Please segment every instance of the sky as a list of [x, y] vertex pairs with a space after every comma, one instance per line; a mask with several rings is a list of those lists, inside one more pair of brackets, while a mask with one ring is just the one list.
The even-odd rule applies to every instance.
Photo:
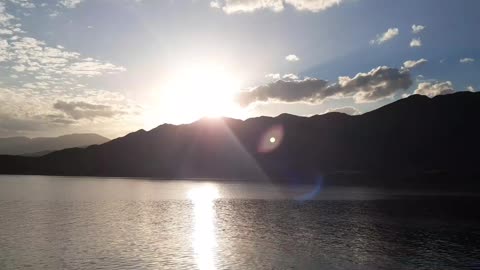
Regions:
[[0, 0], [0, 137], [19, 136], [55, 136], [73, 133], [95, 133], [114, 138], [142, 128], [148, 130], [164, 123], [183, 124], [205, 117], [223, 116], [244, 119], [263, 115], [272, 116], [285, 113], [307, 116], [337, 111], [355, 115], [367, 112], [413, 94], [433, 96], [460, 91], [478, 91], [480, 87], [480, 38], [478, 34], [480, 1], [468, 0], [241, 0]]

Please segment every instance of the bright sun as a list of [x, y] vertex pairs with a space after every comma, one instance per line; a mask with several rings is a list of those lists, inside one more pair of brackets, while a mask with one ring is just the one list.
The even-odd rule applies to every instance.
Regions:
[[162, 104], [167, 104], [170, 112], [174, 114], [177, 122], [187, 122], [195, 120], [202, 117], [218, 117], [222, 116], [239, 117], [240, 107], [234, 101], [234, 96], [240, 89], [239, 82], [235, 76], [223, 67], [213, 65], [205, 64], [203, 65], [190, 65], [174, 70], [162, 88]]

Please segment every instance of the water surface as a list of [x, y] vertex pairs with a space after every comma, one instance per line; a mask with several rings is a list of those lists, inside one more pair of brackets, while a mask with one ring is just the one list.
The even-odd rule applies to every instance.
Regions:
[[360, 188], [323, 188], [319, 185], [306, 186], [296, 185], [274, 185], [268, 182], [244, 183], [221, 181], [159, 181], [144, 179], [79, 178], [40, 176], [0, 176], [0, 269], [471, 269], [480, 264], [480, 217], [475, 207], [479, 205], [480, 198], [474, 194], [435, 192], [390, 191]]

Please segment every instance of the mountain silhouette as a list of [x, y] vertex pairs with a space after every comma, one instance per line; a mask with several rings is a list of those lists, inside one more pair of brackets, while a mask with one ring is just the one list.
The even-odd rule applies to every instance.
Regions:
[[40, 156], [44, 155], [53, 151], [75, 147], [85, 147], [91, 145], [104, 143], [110, 140], [97, 134], [71, 134], [57, 137], [42, 137], [36, 138], [18, 137], [0, 138], [0, 154], [13, 155]]
[[213, 119], [202, 119], [191, 124], [179, 125], [165, 124], [149, 131], [140, 130], [100, 145], [94, 145], [83, 149], [75, 148], [58, 151], [39, 157], [0, 156], [0, 174], [29, 174], [179, 178], [211, 178], [283, 181], [302, 183], [321, 181], [325, 184], [383, 186], [431, 186], [441, 188], [477, 188], [480, 174], [480, 129], [477, 124], [480, 117], [480, 93], [459, 92], [430, 98], [425, 96], [413, 95], [362, 115], [352, 116], [340, 113], [331, 113], [306, 117], [283, 114], [276, 117], [256, 117], [244, 121], [229, 118]]

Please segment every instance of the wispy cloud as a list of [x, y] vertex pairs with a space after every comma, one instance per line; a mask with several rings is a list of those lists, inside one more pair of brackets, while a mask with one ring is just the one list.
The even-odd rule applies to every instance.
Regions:
[[332, 7], [340, 4], [344, 0], [215, 0], [210, 2], [210, 6], [214, 8], [222, 9], [225, 13], [229, 14], [240, 13], [248, 13], [253, 12], [259, 10], [270, 10], [274, 12], [279, 12], [284, 10], [286, 6], [291, 6], [296, 9], [301, 11], [318, 12]]
[[300, 60], [301, 59], [297, 56], [293, 54], [289, 54], [291, 55], [288, 55], [284, 58], [288, 61], [291, 62], [296, 62]]
[[291, 5], [297, 9], [298, 10], [317, 12], [327, 9], [340, 4], [344, 0], [285, 0], [286, 3]]
[[265, 77], [266, 78], [273, 80], [277, 80], [281, 78], [281, 75], [278, 73], [268, 73], [270, 74], [266, 74]]
[[63, 6], [67, 8], [74, 8], [78, 6], [82, 1], [83, 3], [83, 0], [60, 0], [59, 5]]
[[428, 61], [426, 59], [422, 58], [423, 59], [415, 60], [408, 60], [404, 62], [403, 67], [409, 69], [413, 69], [422, 65], [426, 64]]
[[[95, 77], [122, 72], [127, 70], [123, 67], [106, 61], [85, 56], [62, 46], [50, 45], [45, 41], [35, 38], [22, 29], [19, 18], [13, 15], [19, 12], [10, 13], [5, 2], [0, 2], [0, 61], [3, 77], [11, 79], [0, 87], [0, 123], [0, 136], [24, 133], [29, 135], [49, 133], [54, 133], [60, 130], [68, 130], [66, 125], [75, 125], [75, 129], [91, 131], [92, 129], [105, 130], [103, 123], [108, 123], [109, 129], [105, 133], [109, 133], [115, 136], [119, 130], [130, 129], [120, 124], [116, 116], [121, 115], [123, 122], [128, 121], [133, 122], [138, 111], [133, 109], [137, 104], [118, 93], [96, 89], [83, 84], [86, 78]], [[12, 7], [28, 8], [32, 7], [29, 3], [42, 7], [37, 1], [19, 0], [8, 0]], [[107, 107], [89, 107], [85, 104], [96, 105], [108, 104]], [[66, 103], [59, 103], [55, 105], [56, 99]], [[71, 2], [72, 6], [79, 2]]]
[[463, 58], [458, 61], [461, 63], [471, 63], [475, 62], [475, 59], [471, 58]]
[[389, 28], [387, 31], [381, 34], [377, 35], [378, 36], [374, 39], [370, 41], [370, 44], [382, 44], [394, 38], [399, 35], [399, 29], [397, 28]]
[[285, 74], [281, 77], [284, 79], [289, 80], [297, 80], [300, 78], [295, 74], [289, 73], [290, 74]]
[[425, 26], [421, 25], [414, 25], [416, 24], [412, 25], [412, 33], [417, 34], [421, 32], [425, 29]]
[[82, 77], [89, 77], [125, 71], [125, 68], [114, 64], [96, 59], [82, 57], [80, 53], [70, 51], [61, 46], [52, 47], [46, 44], [46, 42], [27, 36], [21, 28], [21, 25], [15, 22], [15, 17], [7, 13], [4, 5], [0, 2], [0, 31], [9, 38], [0, 40], [0, 61], [4, 67], [10, 68], [13, 72], [28, 73], [30, 77], [39, 78], [48, 78], [49, 82], [53, 84], [53, 78], [57, 78], [57, 83], [62, 81], [61, 78], [67, 76], [70, 80], [72, 76]]
[[68, 116], [76, 120], [83, 119], [93, 119], [98, 117], [102, 117], [109, 118], [118, 115], [126, 113], [118, 110], [114, 110], [111, 106], [107, 105], [98, 104], [94, 104], [83, 101], [76, 101], [68, 102], [59, 100], [53, 106], [53, 108], [63, 112]]
[[33, 0], [6, 0], [14, 4], [18, 5], [24, 8], [35, 8], [36, 6]]
[[282, 75], [278, 73], [271, 73], [266, 75], [265, 76], [265, 77], [274, 81], [279, 80], [283, 78], [285, 80], [297, 80], [299, 79], [298, 75], [291, 73]]

